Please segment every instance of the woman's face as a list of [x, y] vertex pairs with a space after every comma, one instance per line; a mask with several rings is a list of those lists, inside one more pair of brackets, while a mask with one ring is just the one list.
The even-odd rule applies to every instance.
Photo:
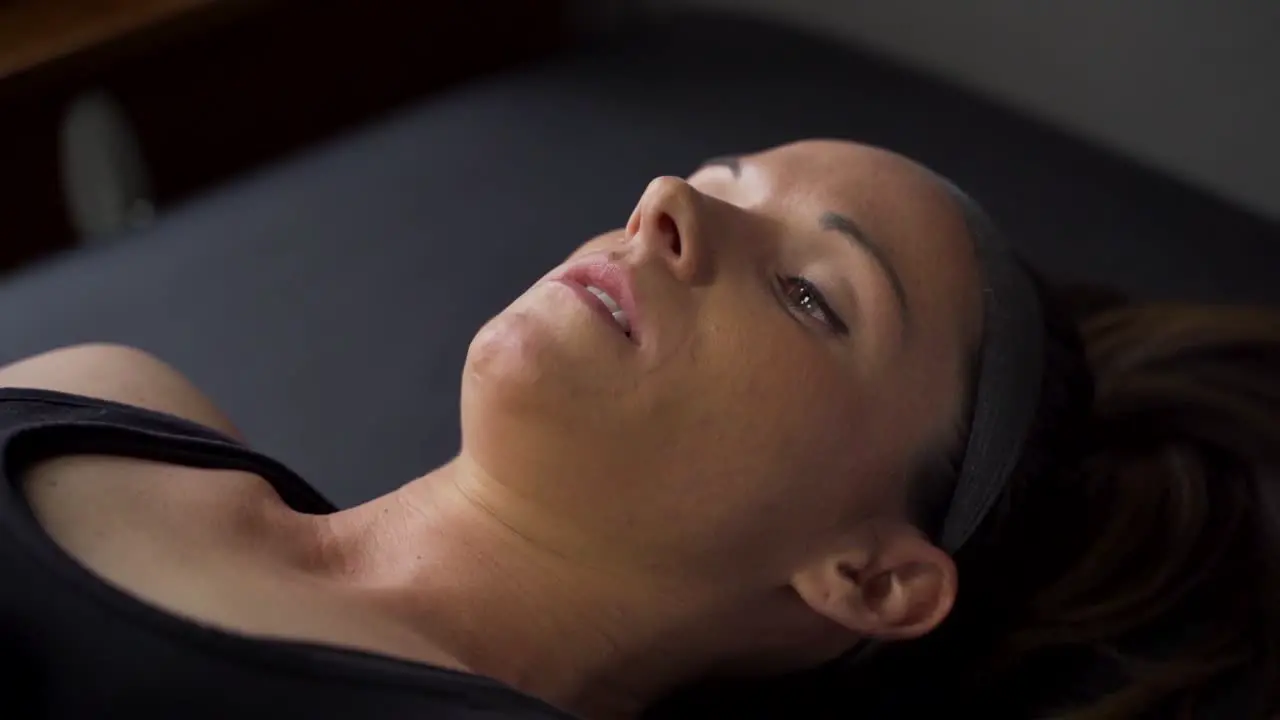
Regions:
[[[952, 438], [960, 418], [967, 359], [979, 336], [981, 312], [977, 267], [962, 217], [934, 176], [910, 160], [846, 141], [805, 141], [754, 154], [710, 161], [686, 180], [662, 176], [647, 186], [625, 227], [595, 237], [483, 327], [470, 346], [463, 389], [463, 450], [490, 478], [507, 485], [534, 511], [555, 517], [561, 537], [587, 546], [615, 567], [633, 567], [740, 589], [785, 584], [806, 563], [849, 543], [854, 528], [867, 517], [903, 517], [906, 482], [922, 457]], [[626, 323], [614, 322], [609, 301], [626, 311]], [[602, 305], [588, 285], [611, 296]]]

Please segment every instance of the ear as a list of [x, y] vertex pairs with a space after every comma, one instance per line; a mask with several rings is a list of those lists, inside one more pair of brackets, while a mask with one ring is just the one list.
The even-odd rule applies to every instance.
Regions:
[[906, 524], [896, 524], [890, 527], [880, 527], [860, 540], [852, 540], [844, 547], [803, 568], [792, 577], [791, 587], [813, 611], [863, 637], [890, 640], [915, 638], [930, 632], [944, 620], [953, 606], [957, 590], [957, 572], [953, 559], [916, 529]]

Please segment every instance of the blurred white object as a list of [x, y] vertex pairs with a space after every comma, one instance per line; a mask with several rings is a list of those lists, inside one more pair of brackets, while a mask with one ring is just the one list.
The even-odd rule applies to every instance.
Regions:
[[72, 103], [63, 119], [60, 142], [60, 154], [63, 188], [71, 223], [84, 241], [101, 241], [122, 235], [124, 231], [148, 225], [154, 216], [154, 205], [149, 177], [136, 135], [122, 107], [105, 92], [92, 92], [80, 96]]

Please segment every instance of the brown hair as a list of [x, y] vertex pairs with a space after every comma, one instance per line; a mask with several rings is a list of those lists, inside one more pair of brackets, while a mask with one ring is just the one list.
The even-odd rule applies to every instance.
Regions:
[[710, 688], [657, 708], [649, 717], [907, 717], [964, 714], [993, 717], [1101, 720], [1144, 718], [1270, 718], [1280, 713], [1280, 311], [1267, 308], [1131, 301], [1118, 293], [1085, 287], [1049, 293], [1041, 282], [1046, 309], [1046, 364], [1039, 408], [1021, 460], [998, 502], [956, 558], [961, 583], [957, 606], [938, 630], [916, 641], [886, 644], [869, 658], [777, 680]]
[[[1280, 718], [1280, 309], [1134, 301], [1117, 292], [1088, 286], [1053, 290], [1037, 276], [1045, 311], [1045, 365], [1038, 409], [1021, 458], [996, 505], [955, 557], [961, 582], [957, 603], [944, 625], [920, 640], [882, 645], [871, 656], [772, 681], [698, 689], [654, 708], [649, 717], [897, 717], [969, 714], [992, 717], [1116, 720], [1138, 718]], [[950, 451], [933, 455], [911, 488], [915, 514], [927, 531], [937, 524], [958, 471], [968, 432], [962, 432]], [[972, 232], [995, 232], [982, 210], [956, 189]]]
[[[1268, 308], [1132, 301], [1117, 293], [1089, 287], [1050, 292], [1041, 284], [1046, 310], [1046, 363], [1040, 403], [1023, 456], [996, 506], [956, 557], [961, 583], [957, 605], [942, 627], [920, 640], [886, 645], [865, 662], [843, 663], [773, 682], [710, 688], [654, 709], [654, 718], [711, 717], [898, 717], [964, 713], [998, 717], [1100, 720], [1143, 718], [1271, 718], [1280, 713], [1280, 311]], [[955, 457], [932, 468], [955, 473]]]
[[935, 638], [967, 651], [959, 694], [980, 705], [1002, 695], [1028, 715], [1088, 719], [1149, 717], [1269, 717], [1280, 711], [1280, 392], [1280, 312], [1264, 308], [1132, 302], [1116, 293], [1079, 289], [1058, 293], [1051, 304], [1045, 380], [1038, 418], [1022, 460], [1000, 502], [968, 545], [956, 555], [963, 588], [954, 613]]

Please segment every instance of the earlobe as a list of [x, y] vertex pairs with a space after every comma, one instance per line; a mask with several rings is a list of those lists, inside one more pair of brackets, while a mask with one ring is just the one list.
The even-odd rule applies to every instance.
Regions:
[[954, 603], [956, 586], [954, 564], [946, 554], [939, 551], [936, 557], [922, 557], [913, 561], [899, 563], [879, 575], [871, 582], [866, 601], [870, 606], [877, 608], [880, 625], [876, 634], [883, 639], [910, 639], [927, 634], [939, 625], [949, 613]]
[[792, 579], [792, 588], [813, 611], [859, 635], [889, 640], [919, 637], [931, 631], [945, 619], [954, 603], [957, 585], [955, 564], [950, 557], [913, 528], [904, 528], [902, 532], [878, 533], [875, 548], [844, 551], [827, 557], [801, 570]]

